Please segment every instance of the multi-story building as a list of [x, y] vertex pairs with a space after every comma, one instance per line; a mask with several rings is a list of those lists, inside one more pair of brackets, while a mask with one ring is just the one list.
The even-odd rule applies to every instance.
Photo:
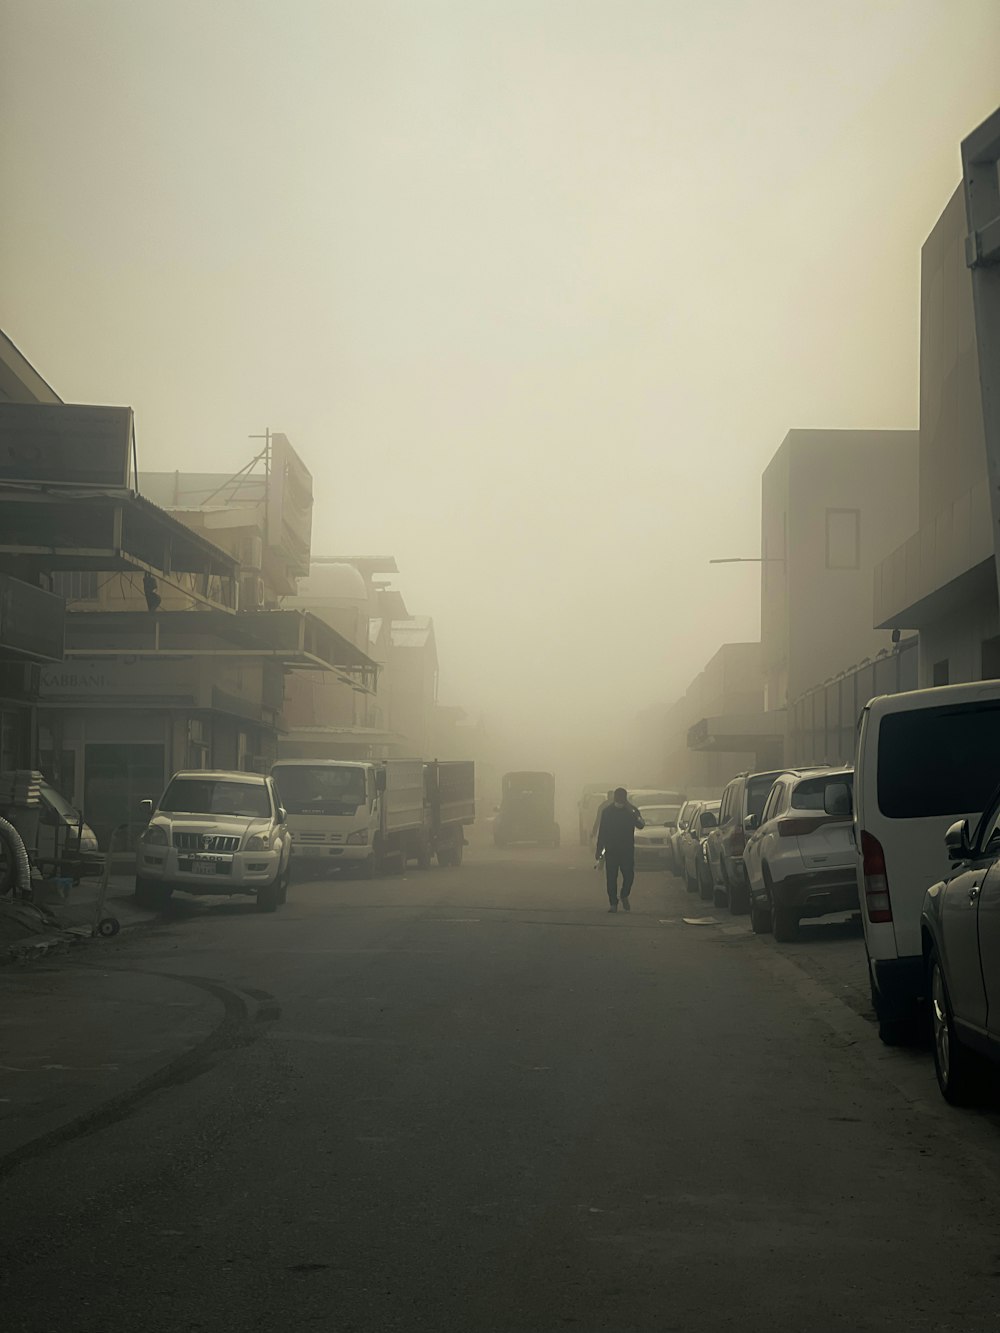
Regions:
[[876, 570], [874, 622], [882, 630], [919, 631], [919, 684], [925, 686], [1000, 677], [1000, 618], [980, 385], [980, 371], [970, 277], [965, 255], [966, 220], [961, 187], [956, 190], [922, 248], [921, 265], [919, 509], [917, 518]]
[[[886, 628], [873, 628], [872, 589], [875, 569], [913, 524], [917, 512], [918, 434], [907, 430], [790, 430], [762, 477], [761, 644], [766, 713], [783, 715], [799, 696], [843, 671], [892, 648], [891, 636]], [[786, 759], [803, 761], [811, 756], [787, 754]]]
[[124, 533], [139, 543], [145, 562], [101, 564], [79, 552], [67, 556], [54, 580], [67, 601], [65, 661], [41, 670], [38, 705], [39, 763], [57, 786], [80, 805], [100, 838], [129, 817], [140, 799], [157, 796], [170, 772], [186, 766], [265, 771], [275, 759], [283, 720], [285, 682], [293, 673], [330, 674], [361, 689], [373, 688], [375, 665], [365, 652], [309, 612], [280, 605], [308, 560], [311, 519], [311, 478], [283, 436], [273, 436], [257, 473], [250, 467], [236, 476], [140, 473], [142, 485], [171, 510], [130, 489], [115, 501], [124, 511]]

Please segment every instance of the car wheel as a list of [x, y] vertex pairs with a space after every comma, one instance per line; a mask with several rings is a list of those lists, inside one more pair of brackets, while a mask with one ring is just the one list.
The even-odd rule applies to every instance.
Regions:
[[359, 878], [365, 880], [371, 880], [375, 878], [376, 860], [376, 852], [373, 850], [371, 854], [358, 864], [357, 871]]
[[418, 849], [416, 859], [418, 869], [423, 870], [430, 870], [432, 862], [432, 854], [430, 844], [427, 838], [423, 838], [420, 843]]
[[952, 1105], [967, 1105], [975, 1100], [982, 1087], [982, 1067], [974, 1052], [962, 1043], [956, 1035], [953, 1013], [943, 967], [936, 947], [930, 956], [930, 1011], [935, 1072], [940, 1090], [945, 1099]]
[[713, 886], [713, 903], [718, 908], [725, 908], [727, 904], [727, 900], [725, 891], [717, 886]]
[[151, 910], [164, 910], [172, 895], [172, 886], [141, 876], [137, 875], [135, 880], [134, 899], [138, 906]]
[[264, 913], [274, 913], [281, 902], [281, 879], [280, 872], [270, 884], [260, 886], [257, 891], [256, 900], [256, 911]]
[[799, 915], [794, 909], [782, 907], [773, 907], [771, 913], [772, 930], [774, 938], [777, 942], [793, 942], [797, 940], [799, 935]]
[[685, 864], [684, 875], [686, 891], [689, 893], [696, 893], [698, 889], [697, 879], [690, 874]]
[[751, 928], [754, 934], [770, 934], [772, 929], [772, 918], [769, 906], [756, 904], [751, 900], [750, 919]]

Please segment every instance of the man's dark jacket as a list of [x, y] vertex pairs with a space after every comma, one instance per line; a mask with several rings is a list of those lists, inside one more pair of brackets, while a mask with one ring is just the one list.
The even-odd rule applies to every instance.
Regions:
[[633, 857], [634, 853], [634, 831], [645, 826], [638, 809], [629, 804], [620, 807], [610, 803], [601, 815], [597, 841], [597, 858], [604, 851], [616, 859]]

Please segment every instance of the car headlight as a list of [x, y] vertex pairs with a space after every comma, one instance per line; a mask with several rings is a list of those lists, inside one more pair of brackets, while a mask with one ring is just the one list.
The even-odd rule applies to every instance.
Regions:
[[149, 825], [142, 835], [142, 841], [148, 846], [164, 846], [168, 845], [168, 838], [166, 830], [162, 826], [156, 825]]
[[245, 844], [244, 850], [249, 851], [259, 851], [268, 850], [270, 846], [270, 836], [267, 834], [254, 834], [249, 837]]
[[349, 834], [346, 840], [347, 844], [352, 845], [367, 845], [369, 838], [368, 830], [366, 829]]

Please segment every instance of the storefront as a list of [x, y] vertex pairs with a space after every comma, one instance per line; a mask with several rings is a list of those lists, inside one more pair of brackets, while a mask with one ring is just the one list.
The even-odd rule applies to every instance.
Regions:
[[157, 799], [171, 773], [187, 767], [267, 772], [277, 756], [286, 672], [305, 670], [368, 673], [373, 664], [328, 627], [301, 612], [233, 614], [207, 612], [167, 613], [157, 617], [132, 613], [71, 613], [67, 618], [67, 661], [41, 670], [39, 713], [40, 768], [59, 790], [81, 806], [102, 843], [110, 829], [130, 818], [142, 799]]

